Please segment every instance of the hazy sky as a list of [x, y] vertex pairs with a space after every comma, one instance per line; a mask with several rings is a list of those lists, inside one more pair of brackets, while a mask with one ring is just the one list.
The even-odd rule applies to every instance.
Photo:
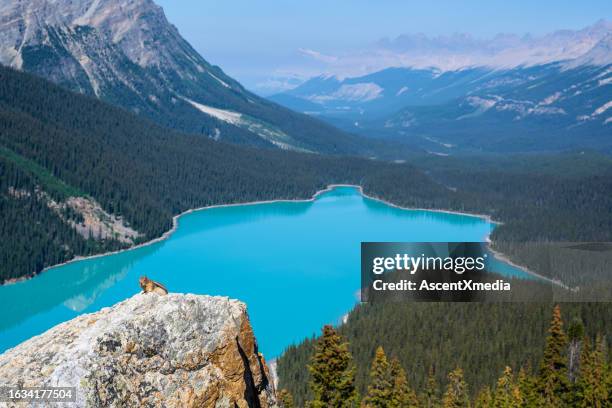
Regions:
[[602, 18], [612, 19], [612, 4], [610, 0], [569, 1], [559, 0], [516, 0], [512, 1], [490, 0], [460, 1], [354, 0], [154, 0], [163, 7], [169, 19], [202, 55], [212, 63], [220, 66], [231, 75], [251, 86], [270, 72], [280, 67], [288, 67], [299, 62], [300, 49], [310, 49], [330, 53], [363, 47], [385, 37], [395, 37], [403, 33], [423, 33], [434, 36], [462, 32], [469, 33], [477, 37], [489, 37], [501, 32], [542, 34], [562, 28], [575, 29], [582, 28]]

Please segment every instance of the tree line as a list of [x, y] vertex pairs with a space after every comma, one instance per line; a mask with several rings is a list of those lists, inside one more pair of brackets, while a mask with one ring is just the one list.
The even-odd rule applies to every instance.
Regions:
[[441, 387], [434, 374], [434, 368], [430, 367], [427, 377], [420, 388], [411, 386], [404, 368], [397, 357], [389, 358], [381, 346], [377, 347], [370, 368], [367, 388], [362, 395], [356, 385], [356, 367], [347, 341], [331, 326], [324, 326], [320, 339], [314, 345], [314, 352], [308, 366], [310, 397], [303, 405], [297, 405], [291, 393], [286, 389], [279, 390], [279, 398], [284, 408], [303, 406], [310, 408], [434, 408], [561, 408], [565, 407], [600, 408], [612, 406], [612, 362], [607, 359], [607, 344], [600, 334], [593, 338], [586, 335], [582, 323], [573, 323], [565, 331], [559, 304], [553, 311], [539, 366], [536, 370], [525, 364], [516, 370], [506, 365], [495, 383], [481, 387], [476, 393], [471, 392], [462, 367], [456, 367], [447, 374], [445, 385]]
[[[508, 365], [518, 372], [521, 367], [538, 367], [544, 352], [542, 346], [547, 332], [551, 306], [547, 303], [437, 303], [392, 302], [388, 303], [359, 304], [350, 312], [345, 322], [335, 330], [347, 340], [355, 367], [355, 386], [362, 395], [366, 393], [369, 380], [369, 367], [377, 347], [381, 346], [389, 356], [398, 359], [414, 389], [426, 389], [428, 378], [432, 374], [438, 384], [444, 384], [447, 380], [447, 374], [460, 366], [464, 371], [464, 378], [469, 385], [471, 394], [493, 383]], [[306, 401], [312, 398], [312, 391], [308, 385], [310, 376], [307, 368], [320, 338], [312, 337], [296, 345], [290, 345], [277, 360], [279, 387], [287, 389], [292, 395], [298, 406], [303, 407]], [[592, 339], [601, 333], [607, 349], [612, 348], [612, 303], [563, 303], [563, 318], [572, 327], [584, 327], [584, 335]]]
[[[141, 242], [158, 237], [171, 228], [173, 216], [189, 209], [211, 205], [277, 199], [309, 198], [317, 191], [333, 183], [361, 184], [362, 180], [393, 166], [413, 182], [413, 194], [428, 190], [444, 191], [442, 187], [429, 181], [426, 175], [409, 165], [399, 165], [358, 158], [304, 154], [268, 149], [256, 149], [213, 141], [200, 135], [185, 134], [161, 127], [130, 113], [89, 97], [72, 93], [34, 76], [0, 66], [0, 208], [2, 212], [0, 223], [0, 281], [34, 274], [46, 267], [73, 257], [123, 247], [114, 240], [95, 241], [79, 236], [49, 209], [41, 191], [58, 201], [72, 195], [82, 195], [95, 199], [106, 212], [122, 217], [134, 229], [142, 234]], [[15, 190], [26, 190], [26, 194], [10, 194]]]
[[[533, 256], [519, 251], [514, 244], [525, 240], [594, 241], [612, 241], [612, 184], [612, 162], [594, 154], [539, 156], [438, 158], [416, 152], [408, 164], [339, 156], [327, 156], [241, 147], [213, 141], [199, 135], [185, 134], [158, 126], [135, 115], [86, 96], [75, 94], [36, 77], [0, 66], [0, 175], [4, 180], [0, 196], [3, 213], [0, 229], [2, 262], [0, 280], [39, 272], [41, 268], [72, 257], [120, 247], [116, 241], [94, 242], [79, 238], [50, 218], [52, 214], [41, 207], [44, 203], [21, 205], [8, 191], [17, 178], [30, 190], [41, 189], [56, 198], [77, 194], [93, 197], [109, 213], [121, 216], [147, 240], [160, 236], [172, 226], [172, 216], [188, 209], [216, 204], [275, 199], [306, 198], [329, 183], [349, 183], [363, 185], [365, 192], [402, 206], [458, 210], [488, 214], [504, 223], [493, 232], [493, 240], [519, 260], [528, 262]], [[554, 268], [551, 273], [570, 279], [588, 274], [592, 269], [600, 278], [602, 273], [588, 267], [580, 275]], [[8, 232], [17, 230], [24, 238], [16, 243]], [[38, 261], [30, 262], [29, 253]]]

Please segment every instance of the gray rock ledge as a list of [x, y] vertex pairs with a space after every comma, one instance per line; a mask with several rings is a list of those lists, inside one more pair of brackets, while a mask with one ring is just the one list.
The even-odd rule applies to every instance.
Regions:
[[264, 408], [276, 406], [273, 386], [263, 356], [257, 352], [257, 346], [244, 303], [226, 298], [181, 294], [158, 295], [152, 293], [138, 295], [98, 312], [81, 316], [57, 326], [39, 336], [35, 337], [0, 355], [0, 380], [10, 386], [77, 386], [77, 404], [49, 404], [49, 406], [110, 407], [157, 407]]

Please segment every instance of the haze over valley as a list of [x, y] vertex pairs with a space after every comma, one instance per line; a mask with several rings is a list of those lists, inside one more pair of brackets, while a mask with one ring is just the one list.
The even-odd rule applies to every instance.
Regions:
[[272, 100], [291, 108], [325, 120], [347, 131], [375, 137], [404, 142], [437, 154], [451, 154], [463, 151], [523, 152], [532, 151], [559, 151], [583, 147], [606, 151], [612, 148], [609, 135], [612, 130], [612, 23], [603, 20], [579, 31], [564, 30], [540, 37], [508, 35], [499, 35], [490, 40], [478, 40], [466, 35], [432, 38], [422, 35], [408, 35], [380, 42], [379, 48], [357, 55], [330, 60], [330, 70], [343, 72], [342, 64], [372, 67], [367, 61], [375, 61], [381, 69], [362, 75], [353, 76], [327, 74], [310, 79], [295, 88], [270, 96]]

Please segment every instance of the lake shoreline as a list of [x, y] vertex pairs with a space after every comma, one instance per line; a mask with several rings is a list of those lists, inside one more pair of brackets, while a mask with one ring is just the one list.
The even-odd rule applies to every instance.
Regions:
[[[358, 189], [361, 195], [369, 199], [383, 203], [386, 205], [403, 210], [416, 211], [425, 211], [467, 216], [483, 219], [492, 224], [503, 225], [503, 222], [494, 220], [490, 215], [484, 214], [470, 213], [451, 210], [437, 209], [415, 208], [404, 207], [390, 202], [384, 199], [368, 195], [363, 190], [362, 186], [350, 185], [331, 185], [327, 187], [354, 187]], [[550, 278], [531, 270], [525, 266], [515, 263], [506, 255], [492, 248], [493, 241], [487, 235], [487, 248], [492, 253], [495, 258], [516, 268], [530, 275], [548, 282], [568, 290], [574, 290], [561, 281]]]
[[506, 255], [502, 253], [491, 248], [492, 241], [488, 240], [488, 250], [492, 253], [495, 258], [499, 260], [523, 271], [533, 276], [543, 280], [567, 290], [574, 290], [566, 285], [561, 281], [550, 278], [533, 271], [523, 266], [519, 265], [515, 263]]
[[[479, 214], [443, 209], [433, 209], [404, 207], [393, 203], [381, 198], [365, 193], [363, 187], [359, 185], [347, 184], [330, 184], [326, 188], [316, 191], [310, 198], [298, 199], [282, 199], [211, 205], [187, 210], [177, 215], [173, 216], [172, 223], [172, 228], [165, 232], [159, 237], [146, 242], [123, 249], [85, 256], [77, 256], [67, 261], [44, 268], [38, 273], [32, 274], [17, 278], [10, 279], [1, 284], [0, 286], [7, 286], [28, 280], [33, 278], [52, 269], [78, 262], [117, 254], [138, 249], [165, 241], [176, 231], [179, 225], [179, 220], [182, 216], [201, 211], [220, 208], [242, 206], [259, 205], [277, 203], [285, 203], [314, 202], [318, 197], [335, 189], [345, 187], [357, 189], [361, 195], [365, 198], [376, 201], [395, 208], [407, 211], [423, 211], [459, 215], [483, 219], [490, 223], [502, 226], [502, 222], [494, 220], [490, 215], [484, 214]], [[529, 274], [566, 288], [568, 288], [560, 282], [544, 277], [525, 267], [513, 263], [503, 254], [492, 250], [489, 244], [489, 250], [493, 252], [498, 259], [520, 269]], [[487, 243], [492, 243], [487, 235]]]

